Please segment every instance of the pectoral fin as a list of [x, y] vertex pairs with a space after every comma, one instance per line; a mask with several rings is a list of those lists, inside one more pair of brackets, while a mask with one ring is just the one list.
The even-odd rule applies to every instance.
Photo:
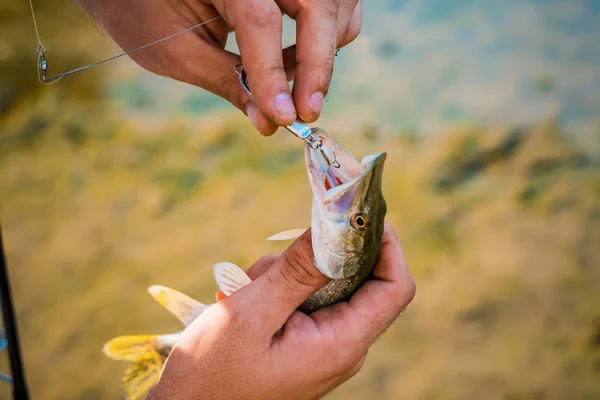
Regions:
[[251, 283], [251, 280], [243, 270], [234, 264], [229, 262], [221, 262], [214, 265], [213, 270], [216, 282], [222, 292], [227, 296], [229, 296], [236, 291], [250, 283]]
[[287, 230], [276, 234], [266, 239], [272, 241], [288, 240], [292, 240], [297, 238], [301, 236], [308, 228], [303, 228], [305, 229], [297, 229]]
[[206, 310], [210, 306], [199, 302], [182, 293], [170, 288], [158, 285], [154, 285], [148, 289], [149, 293], [162, 305], [182, 322], [186, 326], [190, 325], [196, 318]]

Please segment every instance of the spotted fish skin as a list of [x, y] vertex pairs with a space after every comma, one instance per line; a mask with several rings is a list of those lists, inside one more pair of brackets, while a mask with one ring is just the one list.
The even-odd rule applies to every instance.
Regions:
[[[314, 263], [318, 270], [331, 280], [304, 302], [298, 309], [308, 314], [320, 309], [349, 299], [371, 274], [376, 263], [381, 247], [387, 206], [382, 189], [383, 168], [388, 154], [382, 153], [365, 157], [360, 163], [342, 146], [324, 133], [319, 138], [334, 152], [341, 167], [337, 168], [332, 166], [316, 151], [308, 145], [305, 146], [305, 162], [313, 195], [311, 219], [311, 237], [314, 256]], [[288, 240], [296, 238], [305, 231], [301, 229], [294, 229], [271, 236], [268, 240]]]

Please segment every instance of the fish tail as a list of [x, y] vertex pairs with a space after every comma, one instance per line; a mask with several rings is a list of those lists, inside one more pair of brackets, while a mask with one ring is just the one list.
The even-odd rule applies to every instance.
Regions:
[[126, 400], [137, 400], [143, 398], [156, 383], [160, 375], [164, 361], [164, 357], [158, 352], [157, 343], [157, 339], [160, 335], [134, 335], [117, 337], [111, 340], [104, 345], [103, 350], [104, 354], [109, 358], [116, 360], [129, 361], [134, 363], [126, 370], [122, 379], [122, 385], [126, 395]]
[[121, 336], [112, 339], [104, 345], [103, 350], [104, 354], [109, 358], [116, 360], [120, 360], [137, 362], [158, 356], [157, 345], [156, 339], [158, 338], [158, 335], [133, 335], [131, 336]]
[[122, 384], [127, 400], [140, 400], [144, 398], [157, 382], [161, 373], [163, 362], [157, 359], [155, 359], [135, 363], [126, 370], [122, 379]]

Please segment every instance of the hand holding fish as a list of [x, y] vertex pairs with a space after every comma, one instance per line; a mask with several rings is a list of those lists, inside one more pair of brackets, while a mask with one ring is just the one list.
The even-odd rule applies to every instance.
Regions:
[[386, 224], [381, 251], [372, 276], [348, 301], [321, 309], [309, 315], [296, 310], [308, 297], [324, 285], [329, 280], [314, 267], [310, 231], [306, 232], [279, 257], [264, 257], [246, 272], [253, 281], [226, 297], [222, 294], [218, 295], [221, 300], [207, 310], [186, 328], [171, 351], [158, 382], [148, 397], [152, 400], [177, 398], [196, 399], [313, 399], [321, 397], [356, 374], [363, 365], [369, 347], [411, 301], [415, 293], [415, 285], [406, 264], [400, 244], [392, 227]]
[[246, 272], [231, 262], [219, 262], [212, 267], [218, 288], [216, 304], [204, 304], [174, 289], [156, 285], [149, 287], [149, 293], [187, 328], [171, 334], [122, 336], [111, 339], [102, 349], [107, 357], [133, 363], [125, 372], [122, 381], [128, 400], [138, 400], [154, 387], [152, 398], [226, 398], [263, 399], [284, 398], [311, 399], [323, 395], [348, 379], [360, 369], [369, 347], [415, 295], [415, 285], [406, 266], [399, 242], [391, 226], [384, 223], [387, 207], [382, 188], [382, 175], [387, 153], [369, 155], [360, 162], [338, 143], [323, 132], [317, 137], [337, 155], [339, 163], [335, 168], [308, 143], [304, 144], [306, 165], [313, 196], [310, 228], [287, 230], [267, 238], [271, 240], [297, 240], [279, 257], [264, 257]]
[[[291, 124], [298, 115], [307, 122], [313, 122], [320, 116], [323, 100], [328, 91], [333, 69], [335, 51], [353, 41], [359, 34], [362, 21], [362, 0], [176, 0], [172, 1], [110, 0], [99, 1], [87, 0], [74, 0], [124, 49], [135, 48], [157, 38], [172, 34], [195, 24], [218, 16], [222, 17], [167, 42], [163, 42], [129, 55], [142, 67], [152, 72], [203, 88], [227, 100], [247, 114], [255, 127], [264, 135], [272, 135], [278, 127]], [[297, 44], [282, 50], [282, 12], [297, 21]], [[254, 100], [250, 100], [241, 89], [233, 69], [238, 64], [244, 65], [253, 89]], [[224, 49], [228, 33], [234, 31], [242, 58]], [[288, 82], [295, 79], [292, 99]]]

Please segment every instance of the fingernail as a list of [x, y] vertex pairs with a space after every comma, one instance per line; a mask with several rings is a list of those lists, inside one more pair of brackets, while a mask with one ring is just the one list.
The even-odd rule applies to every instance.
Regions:
[[288, 118], [294, 118], [296, 113], [293, 101], [290, 95], [286, 93], [281, 93], [276, 95], [273, 101], [273, 106], [276, 112], [283, 117]]
[[252, 101], [248, 101], [246, 104], [245, 109], [246, 113], [254, 127], [258, 129], [257, 122], [256, 106], [254, 105]]
[[324, 95], [320, 92], [315, 92], [309, 97], [307, 101], [307, 105], [310, 110], [316, 114], [320, 114], [323, 104]]

